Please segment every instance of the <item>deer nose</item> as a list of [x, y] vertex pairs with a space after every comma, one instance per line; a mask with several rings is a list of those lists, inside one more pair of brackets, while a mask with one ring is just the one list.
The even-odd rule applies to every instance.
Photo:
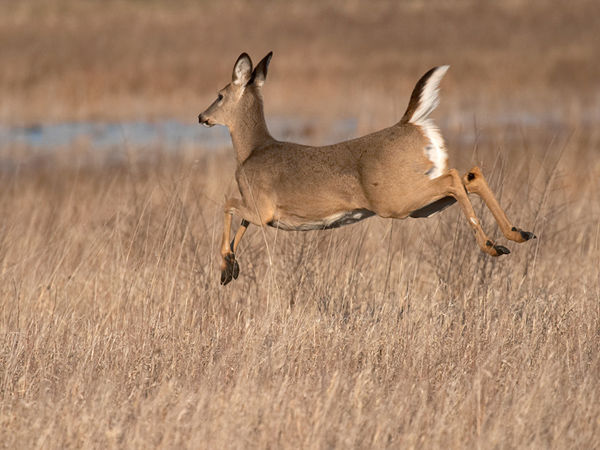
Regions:
[[213, 125], [208, 118], [204, 117], [203, 114], [198, 115], [199, 123], [205, 126], [206, 127], [212, 127]]

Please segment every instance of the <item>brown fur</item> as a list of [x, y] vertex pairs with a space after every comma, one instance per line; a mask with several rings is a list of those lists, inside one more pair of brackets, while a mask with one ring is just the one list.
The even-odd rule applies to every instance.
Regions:
[[[328, 146], [316, 147], [277, 141], [269, 134], [264, 116], [261, 88], [266, 79], [271, 54], [267, 55], [252, 72], [251, 59], [243, 53], [235, 64], [231, 83], [219, 92], [219, 97], [206, 111], [199, 115], [199, 122], [209, 126], [221, 124], [229, 127], [238, 166], [235, 173], [242, 199], [230, 199], [226, 202], [224, 228], [221, 250], [222, 261], [222, 283], [226, 284], [238, 275], [239, 268], [234, 255], [249, 222], [258, 226], [271, 225], [287, 230], [324, 229], [353, 223], [373, 215], [387, 218], [426, 217], [457, 201], [474, 232], [479, 248], [493, 256], [509, 253], [508, 249], [492, 242], [483, 231], [468, 199], [468, 193], [475, 193], [483, 198], [507, 238], [520, 243], [534, 235], [514, 228], [494, 197], [478, 167], [473, 168], [462, 179], [456, 170], [443, 168], [443, 174], [431, 180], [429, 173], [434, 164], [427, 156], [425, 149], [431, 142], [424, 128], [409, 121], [422, 100], [422, 93], [436, 68], [426, 73], [417, 84], [403, 119], [389, 128], [355, 139]], [[233, 241], [229, 244], [232, 214], [240, 216], [244, 220]]]

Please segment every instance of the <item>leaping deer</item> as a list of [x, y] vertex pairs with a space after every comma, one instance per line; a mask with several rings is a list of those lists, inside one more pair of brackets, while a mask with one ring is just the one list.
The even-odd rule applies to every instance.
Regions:
[[[469, 200], [468, 193], [477, 194], [484, 200], [506, 238], [520, 243], [535, 237], [532, 233], [514, 227], [497, 201], [478, 167], [473, 167], [461, 178], [456, 170], [447, 168], [447, 155], [444, 141], [438, 129], [428, 117], [439, 103], [438, 86], [449, 66], [442, 66], [431, 69], [416, 84], [404, 116], [393, 126], [365, 136], [332, 145], [314, 147], [276, 140], [269, 134], [264, 116], [262, 93], [272, 55], [271, 51], [254, 69], [250, 57], [244, 52], [234, 65], [231, 83], [221, 90], [213, 104], [199, 116], [199, 122], [205, 126], [224, 125], [229, 128], [237, 163], [236, 178], [242, 199], [229, 198], [224, 206], [224, 227], [221, 246], [221, 284], [225, 285], [238, 277], [239, 269], [235, 254], [242, 238], [250, 223], [260, 226], [267, 225], [285, 230], [323, 230], [348, 225], [375, 215], [385, 218], [429, 217], [458, 201], [481, 250], [493, 257], [510, 253], [507, 248], [492, 241], [485, 234]], [[231, 220], [234, 214], [242, 218], [241, 225], [230, 245]]]

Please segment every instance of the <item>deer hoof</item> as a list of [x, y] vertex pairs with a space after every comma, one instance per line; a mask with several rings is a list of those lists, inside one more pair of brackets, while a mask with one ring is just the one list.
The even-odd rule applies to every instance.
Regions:
[[239, 265], [235, 259], [234, 255], [231, 254], [226, 256], [224, 260], [226, 266], [222, 269], [221, 276], [221, 285], [226, 285], [234, 279], [237, 279], [239, 275]]
[[239, 275], [239, 265], [237, 261], [235, 259], [233, 262], [233, 268], [232, 273], [233, 279], [237, 279]]
[[221, 273], [221, 285], [227, 285], [232, 279], [232, 275], [230, 271], [226, 268], [227, 269], [223, 269]]
[[526, 241], [531, 239], [535, 239], [538, 237], [531, 232], [528, 232], [520, 230], [519, 230], [521, 237]]
[[538, 238], [531, 232], [527, 232], [515, 227], [512, 227], [512, 232], [517, 233], [519, 237], [515, 238], [512, 239], [516, 241], [517, 242], [524, 242], [528, 240]]
[[494, 245], [493, 247], [497, 254], [494, 256], [500, 256], [506, 254], [510, 254], [510, 250], [507, 248], [503, 246], [499, 245]]

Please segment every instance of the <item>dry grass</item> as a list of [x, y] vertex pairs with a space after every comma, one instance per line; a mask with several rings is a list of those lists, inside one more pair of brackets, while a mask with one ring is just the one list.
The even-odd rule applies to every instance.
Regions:
[[[229, 151], [212, 154], [129, 153], [125, 159], [89, 162], [98, 155], [78, 153], [22, 160], [14, 171], [2, 173], [0, 262], [0, 432], [3, 448], [597, 448], [600, 444], [600, 286], [599, 281], [600, 227], [599, 163], [589, 150], [599, 146], [589, 135], [559, 136], [552, 143], [528, 131], [509, 147], [503, 134], [481, 132], [476, 161], [485, 161], [493, 185], [516, 223], [537, 233], [538, 241], [512, 246], [513, 254], [496, 260], [480, 253], [458, 208], [454, 207], [433, 219], [398, 222], [372, 219], [354, 226], [326, 232], [287, 233], [251, 228], [239, 256], [243, 274], [225, 289], [219, 286], [217, 247], [222, 218], [218, 204], [224, 192], [233, 189], [233, 164]], [[487, 230], [498, 236], [488, 213], [480, 209]], [[458, 148], [457, 136], [450, 136], [451, 148]]]
[[[196, 116], [226, 81], [236, 55], [248, 50], [255, 59], [273, 48], [275, 54], [266, 93], [267, 112], [321, 117], [356, 116], [365, 132], [400, 117], [415, 81], [428, 67], [446, 62], [454, 65], [443, 85], [444, 100], [437, 114], [458, 169], [480, 163], [515, 225], [535, 231], [539, 239], [523, 245], [509, 244], [512, 254], [495, 260], [480, 253], [457, 206], [429, 220], [390, 221], [373, 218], [354, 226], [324, 232], [288, 233], [250, 228], [239, 252], [241, 278], [224, 288], [219, 286], [218, 255], [223, 196], [236, 192], [231, 149], [208, 153], [203, 150], [119, 149], [107, 154], [84, 148], [70, 148], [50, 154], [16, 147], [0, 148], [0, 448], [296, 448], [600, 448], [600, 136], [596, 130], [598, 104], [597, 1], [580, 1], [548, 6], [548, 2], [402, 2], [274, 2], [257, 9], [255, 3], [96, 1], [0, 1], [0, 123]], [[491, 125], [501, 112], [541, 114], [540, 124]], [[488, 212], [474, 199], [486, 231], [505, 244]]]

